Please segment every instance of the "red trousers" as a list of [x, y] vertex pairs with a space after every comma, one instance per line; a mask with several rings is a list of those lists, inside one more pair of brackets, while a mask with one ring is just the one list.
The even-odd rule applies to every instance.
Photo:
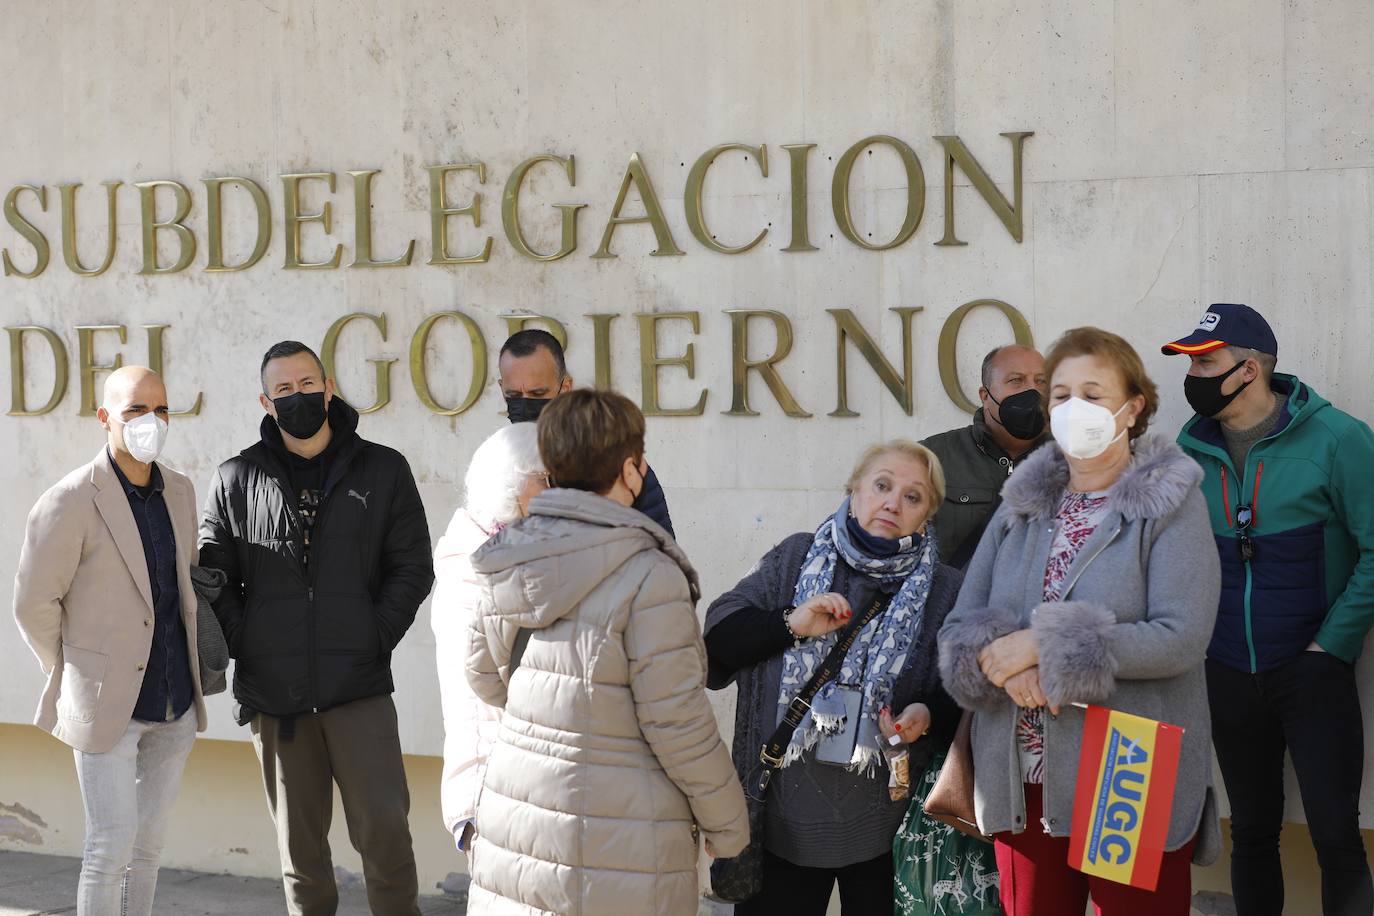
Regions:
[[1064, 916], [1084, 913], [1090, 896], [1097, 916], [1188, 916], [1191, 898], [1191, 862], [1195, 840], [1190, 840], [1183, 848], [1164, 854], [1157, 890], [1150, 892], [1085, 874], [1068, 866], [1069, 838], [1047, 836], [1040, 827], [1043, 814], [1042, 785], [1025, 784], [1027, 830], [1019, 834], [1003, 833], [995, 835], [995, 852], [1000, 875], [999, 893], [1006, 916]]

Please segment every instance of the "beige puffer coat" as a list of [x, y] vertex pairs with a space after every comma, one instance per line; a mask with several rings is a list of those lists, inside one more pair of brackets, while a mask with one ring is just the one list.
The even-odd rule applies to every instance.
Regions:
[[[705, 693], [706, 658], [695, 609], [698, 578], [683, 553], [661, 527], [638, 512], [583, 490], [553, 489], [533, 499], [530, 517], [504, 530], [473, 555], [473, 568], [485, 578], [467, 661], [468, 680], [479, 697], [505, 710], [478, 804], [469, 914], [685, 916], [698, 906], [696, 824], [719, 856], [735, 855], [746, 846], [748, 829], [744, 796]], [[529, 639], [512, 674], [512, 651], [523, 628]]]

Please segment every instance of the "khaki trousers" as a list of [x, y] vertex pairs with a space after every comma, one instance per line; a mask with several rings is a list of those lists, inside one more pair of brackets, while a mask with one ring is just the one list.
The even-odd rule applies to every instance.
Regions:
[[390, 695], [359, 700], [315, 714], [305, 713], [288, 720], [257, 713], [251, 724], [254, 746], [260, 761], [267, 798], [276, 829], [288, 910], [292, 916], [333, 916], [339, 904], [328, 837], [333, 814], [333, 785], [339, 786], [350, 840], [362, 857], [369, 906], [375, 916], [419, 916], [417, 872], [408, 821], [410, 801], [400, 748], [396, 711]]

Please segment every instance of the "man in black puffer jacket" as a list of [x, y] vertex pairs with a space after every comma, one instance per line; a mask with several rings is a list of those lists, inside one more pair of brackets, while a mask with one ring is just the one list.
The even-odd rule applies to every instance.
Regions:
[[363, 859], [372, 912], [419, 916], [417, 876], [407, 820], [409, 801], [394, 707], [390, 655], [408, 629], [434, 580], [427, 520], [410, 467], [400, 453], [357, 436], [358, 413], [337, 396], [316, 354], [298, 341], [272, 346], [262, 361], [262, 440], [221, 465], [208, 495], [200, 536], [200, 565], [224, 570], [229, 581], [214, 605], [235, 662], [234, 689], [241, 724], [250, 723], [278, 836], [288, 907], [291, 914], [333, 914], [338, 902], [327, 837], [332, 813], [332, 783], [338, 783], [351, 836]]

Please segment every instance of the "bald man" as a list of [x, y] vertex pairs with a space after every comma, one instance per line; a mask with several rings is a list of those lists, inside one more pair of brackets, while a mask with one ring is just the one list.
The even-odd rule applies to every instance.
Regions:
[[980, 407], [975, 413], [972, 424], [933, 436], [923, 441], [939, 458], [946, 477], [946, 499], [934, 518], [942, 562], [962, 570], [966, 568], [987, 525], [1000, 502], [1000, 489], [1019, 461], [1046, 440], [1045, 400], [1049, 391], [1042, 354], [1032, 348], [1014, 344], [994, 348], [984, 358], [981, 366]]
[[197, 662], [196, 601], [189, 572], [196, 559], [196, 502], [192, 484], [185, 476], [157, 462], [168, 432], [168, 401], [162, 378], [145, 367], [125, 367], [109, 375], [97, 417], [106, 441], [94, 459], [66, 476], [42, 495], [29, 514], [14, 590], [14, 615], [47, 680], [33, 723], [72, 747], [86, 815], [85, 849], [78, 889], [78, 916], [147, 916], [151, 911], [165, 827], [196, 732], [205, 728], [206, 716]]

